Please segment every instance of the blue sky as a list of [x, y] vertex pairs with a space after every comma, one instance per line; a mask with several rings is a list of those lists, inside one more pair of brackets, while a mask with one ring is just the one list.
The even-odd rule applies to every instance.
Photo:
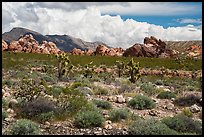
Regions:
[[[140, 22], [146, 22], [152, 24], [163, 26], [164, 28], [173, 27], [178, 27], [185, 26], [189, 24], [196, 26], [200, 26], [202, 23], [202, 2], [179, 2], [176, 4], [184, 6], [194, 6], [196, 7], [196, 11], [194, 10], [193, 12], [189, 11], [190, 12], [183, 13], [176, 15], [170, 15], [166, 14], [158, 15], [160, 14], [154, 15], [120, 15], [121, 17], [124, 21], [127, 19], [133, 19]], [[180, 21], [184, 19], [188, 19], [189, 20], [183, 23]], [[113, 13], [111, 16], [115, 16]], [[190, 20], [191, 18], [191, 21], [188, 21]], [[198, 21], [199, 20], [201, 21]]]

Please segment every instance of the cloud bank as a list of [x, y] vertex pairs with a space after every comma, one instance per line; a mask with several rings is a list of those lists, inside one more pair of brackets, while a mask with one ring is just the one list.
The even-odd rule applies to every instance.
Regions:
[[[133, 3], [98, 3], [96, 2], [90, 3], [36, 3], [32, 2], [28, 3], [9, 3], [4, 2], [2, 5], [2, 28], [3, 32], [8, 31], [14, 27], [24, 27], [39, 32], [43, 34], [57, 34], [61, 35], [65, 34], [80, 38], [86, 41], [100, 41], [105, 43], [110, 46], [114, 47], [118, 47], [127, 48], [136, 43], [142, 43], [145, 36], [154, 36], [163, 40], [202, 40], [202, 32], [201, 27], [194, 26], [189, 24], [183, 27], [170, 27], [165, 29], [161, 26], [156, 25], [143, 22], [139, 22], [132, 19], [122, 20], [119, 15], [115, 16], [111, 16], [104, 13], [116, 13], [120, 11], [122, 15], [123, 14], [127, 14], [136, 7], [141, 7], [139, 12], [143, 11], [144, 15], [146, 10], [142, 9], [141, 5], [146, 5], [145, 9], [146, 8], [151, 6], [151, 3], [139, 3], [134, 5]], [[171, 7], [173, 5], [166, 3], [162, 4], [157, 3], [155, 5], [168, 9], [167, 6]], [[185, 11], [187, 7], [183, 8], [180, 6], [175, 9], [175, 11]], [[152, 9], [152, 11], [158, 11], [156, 10]], [[172, 14], [175, 14], [173, 10]], [[157, 13], [151, 12], [155, 14]]]

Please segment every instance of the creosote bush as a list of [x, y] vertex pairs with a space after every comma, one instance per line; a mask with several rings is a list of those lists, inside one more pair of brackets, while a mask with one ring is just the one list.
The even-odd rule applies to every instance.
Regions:
[[153, 95], [159, 92], [159, 90], [153, 85], [155, 84], [153, 84], [149, 82], [150, 83], [145, 83], [141, 84], [140, 89], [144, 91], [147, 95]]
[[173, 129], [179, 132], [187, 132], [191, 133], [202, 134], [202, 123], [198, 121], [193, 120], [193, 119], [186, 116], [182, 114], [178, 114], [180, 115], [177, 115], [173, 117], [167, 117], [163, 119], [162, 118], [162, 122], [166, 124], [169, 128]]
[[26, 119], [20, 119], [18, 120], [10, 126], [10, 129], [9, 134], [12, 135], [40, 135], [41, 133], [40, 134], [40, 129], [38, 124], [33, 122], [33, 121]]
[[146, 109], [151, 109], [155, 107], [156, 106], [154, 101], [150, 98], [146, 96], [138, 95], [133, 98], [128, 102], [128, 106], [132, 107], [132, 108], [141, 110]]
[[192, 117], [193, 115], [193, 114], [190, 110], [189, 108], [185, 108], [182, 110], [182, 114], [183, 114], [188, 117]]
[[103, 125], [104, 121], [104, 119], [102, 115], [99, 111], [93, 110], [89, 111], [91, 110], [87, 111], [83, 110], [84, 111], [79, 111], [75, 117], [74, 121], [74, 125], [79, 128], [83, 128], [96, 127], [101, 127]]
[[174, 100], [174, 104], [178, 105], [179, 106], [191, 106], [195, 104], [201, 105], [200, 102], [201, 104], [200, 99], [200, 97], [193, 94], [191, 94], [183, 97], [179, 97]]
[[6, 111], [2, 111], [2, 120], [6, 120], [4, 119], [8, 117], [8, 113]]
[[168, 91], [162, 91], [164, 92], [160, 92], [157, 97], [157, 98], [162, 99], [168, 99], [175, 98], [177, 96], [173, 93]]
[[19, 110], [16, 112], [18, 112], [17, 115], [22, 117], [27, 118], [34, 120], [43, 122], [43, 121], [53, 118], [54, 113], [56, 115], [58, 115], [59, 114], [61, 109], [57, 107], [57, 105], [55, 103], [44, 98], [40, 98], [38, 99], [33, 101], [27, 102], [24, 103], [19, 106]]
[[109, 112], [109, 117], [111, 121], [116, 122], [117, 122], [123, 119], [128, 119], [128, 118], [130, 115], [130, 113], [127, 108], [123, 108], [125, 109], [114, 109]]
[[108, 109], [112, 108], [112, 106], [110, 102], [102, 100], [93, 100], [93, 103], [98, 107], [104, 109]]
[[176, 135], [179, 134], [175, 131], [169, 128], [168, 126], [161, 122], [157, 120], [153, 119], [149, 119], [145, 120], [141, 119], [136, 121], [128, 127], [128, 131], [129, 135]]
[[99, 87], [94, 90], [95, 91], [95, 95], [108, 95], [108, 90], [104, 88]]

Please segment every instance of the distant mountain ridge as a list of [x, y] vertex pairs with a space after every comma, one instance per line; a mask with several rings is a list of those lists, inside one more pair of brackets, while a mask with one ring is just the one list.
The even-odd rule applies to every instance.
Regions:
[[32, 34], [34, 38], [35, 39], [40, 43], [45, 40], [48, 41], [54, 42], [57, 46], [60, 49], [64, 51], [70, 52], [72, 49], [77, 48], [83, 50], [90, 49], [95, 50], [98, 45], [104, 45], [108, 47], [105, 43], [101, 42], [87, 42], [79, 38], [75, 38], [71, 36], [67, 35], [43, 35], [37, 32], [25, 28], [17, 27], [16, 27], [11, 30], [11, 31], [3, 33], [2, 35], [2, 39], [6, 41], [8, 44], [14, 41], [18, 40], [21, 35]]
[[201, 46], [202, 48], [202, 40], [195, 40], [193, 41], [165, 41], [165, 42], [170, 49], [172, 49], [176, 50], [180, 52], [185, 52], [185, 50], [194, 45]]

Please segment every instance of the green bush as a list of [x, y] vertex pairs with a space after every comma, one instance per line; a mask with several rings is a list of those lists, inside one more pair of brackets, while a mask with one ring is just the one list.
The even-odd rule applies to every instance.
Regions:
[[104, 88], [100, 88], [100, 87], [96, 89], [95, 92], [96, 95], [108, 95], [108, 90]]
[[108, 109], [112, 108], [112, 106], [110, 102], [102, 100], [93, 100], [93, 102], [96, 106], [104, 109]]
[[63, 93], [63, 90], [64, 88], [60, 86], [54, 86], [50, 88], [48, 92], [49, 95], [53, 95], [55, 97], [59, 96], [62, 91]]
[[10, 129], [9, 134], [14, 135], [40, 135], [41, 133], [40, 134], [40, 129], [38, 124], [31, 121], [32, 120], [24, 119], [19, 119], [21, 120], [17, 120], [14, 124], [11, 125]]
[[4, 84], [8, 86], [9, 87], [11, 87], [12, 83], [12, 81], [10, 80], [4, 80], [3, 83]]
[[116, 122], [121, 120], [122, 119], [128, 119], [128, 118], [130, 115], [130, 113], [127, 108], [123, 109], [114, 109], [109, 112], [109, 117], [111, 121]]
[[53, 119], [54, 117], [54, 112], [46, 112], [48, 113], [43, 113], [39, 115], [37, 119], [42, 122], [49, 121]]
[[57, 98], [58, 102], [58, 106], [63, 110], [63, 113], [71, 114], [71, 115], [76, 113], [82, 108], [87, 106], [88, 102], [88, 101], [84, 95], [80, 91], [71, 89], [68, 87], [66, 87], [63, 91], [64, 94], [60, 94]]
[[74, 121], [74, 125], [79, 128], [85, 128], [94, 127], [98, 127], [102, 126], [103, 122], [104, 122], [104, 118], [103, 118], [102, 114], [99, 113], [99, 111], [79, 111], [75, 117]]
[[74, 89], [78, 87], [87, 86], [87, 84], [79, 82], [74, 82], [73, 84], [72, 82], [71, 88], [73, 88]]
[[17, 114], [18, 115], [23, 116], [21, 117], [28, 118], [34, 120], [43, 120], [41, 121], [51, 118], [51, 113], [52, 113], [56, 115], [58, 115], [60, 112], [60, 108], [57, 107], [54, 103], [50, 101], [45, 99], [46, 98], [40, 98], [34, 101], [28, 102], [26, 102], [20, 105], [19, 110]]
[[161, 80], [156, 80], [155, 83], [157, 85], [163, 85], [165, 83]]
[[42, 77], [46, 82], [54, 82], [54, 79], [50, 76], [46, 75]]
[[7, 107], [8, 105], [8, 101], [7, 103], [6, 99], [2, 98], [2, 107]]
[[161, 122], [153, 119], [149, 119], [145, 120], [141, 119], [143, 120], [138, 120], [136, 121], [128, 127], [128, 134], [131, 135], [176, 135], [179, 134], [175, 131], [169, 128], [168, 126]]
[[182, 110], [182, 114], [183, 114], [188, 117], [192, 117], [193, 115], [193, 114], [190, 110], [189, 108], [185, 108]]
[[138, 95], [133, 98], [128, 102], [128, 106], [130, 106], [135, 109], [143, 110], [144, 109], [151, 109], [155, 107], [156, 105], [154, 101], [150, 98], [145, 96], [139, 95]]
[[2, 120], [6, 120], [4, 119], [8, 117], [8, 113], [6, 111], [2, 111]]
[[186, 132], [193, 133], [202, 134], [202, 123], [198, 121], [193, 120], [193, 119], [181, 114], [179, 115], [177, 115], [173, 117], [167, 117], [163, 119], [162, 118], [162, 122], [166, 124], [169, 128], [173, 129], [179, 132]]
[[159, 90], [153, 85], [155, 84], [149, 83], [144, 83], [140, 85], [140, 89], [144, 91], [147, 95], [153, 95], [159, 92]]
[[175, 104], [179, 106], [187, 106], [185, 107], [190, 106], [191, 106], [195, 104], [201, 105], [200, 102], [201, 104], [200, 99], [200, 97], [193, 94], [188, 95], [183, 97], [176, 98], [174, 101], [174, 105]]
[[168, 91], [162, 91], [164, 92], [160, 92], [157, 97], [157, 98], [164, 99], [168, 99], [175, 98], [177, 96], [173, 93]]

